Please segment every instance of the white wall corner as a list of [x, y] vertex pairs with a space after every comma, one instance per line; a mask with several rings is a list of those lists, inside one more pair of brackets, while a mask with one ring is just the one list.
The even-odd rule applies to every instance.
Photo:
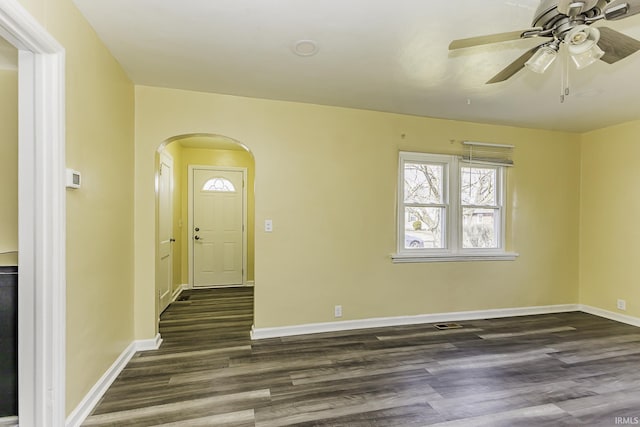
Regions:
[[94, 385], [78, 405], [67, 418], [66, 423], [66, 427], [80, 427], [85, 420], [92, 412], [103, 396], [137, 351], [157, 350], [163, 342], [159, 333], [153, 339], [133, 341], [121, 354]]
[[140, 340], [134, 341], [135, 351], [149, 351], [158, 350], [163, 340], [159, 332], [154, 338], [145, 340]]
[[580, 311], [580, 306], [576, 304], [542, 306], [472, 311], [441, 313], [410, 316], [403, 316], [383, 318], [375, 318], [334, 322], [307, 324], [268, 328], [257, 328], [253, 325], [251, 331], [251, 339], [255, 340], [288, 336], [350, 330], [394, 326], [473, 320], [545, 314]]
[[183, 291], [189, 289], [189, 285], [187, 284], [181, 284], [173, 291], [171, 302], [175, 302], [180, 295]]
[[580, 311], [619, 322], [627, 324], [638, 327], [640, 327], [640, 318], [635, 317], [619, 313], [614, 312], [591, 306], [587, 305], [580, 305]]

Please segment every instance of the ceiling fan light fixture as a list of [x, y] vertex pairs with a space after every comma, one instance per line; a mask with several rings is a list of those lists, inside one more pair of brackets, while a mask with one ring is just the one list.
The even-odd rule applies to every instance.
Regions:
[[579, 26], [570, 32], [565, 39], [568, 45], [568, 49], [572, 59], [578, 70], [582, 69], [592, 64], [598, 60], [604, 55], [604, 51], [597, 44], [600, 38], [600, 33], [598, 29], [584, 26]]
[[555, 60], [557, 56], [558, 50], [553, 44], [541, 46], [529, 60], [524, 64], [528, 69], [532, 71], [540, 74], [544, 73]]
[[592, 64], [600, 59], [604, 55], [604, 51], [596, 44], [593, 44], [592, 47], [585, 51], [580, 53], [575, 53], [571, 52], [571, 57], [578, 70], [580, 70]]

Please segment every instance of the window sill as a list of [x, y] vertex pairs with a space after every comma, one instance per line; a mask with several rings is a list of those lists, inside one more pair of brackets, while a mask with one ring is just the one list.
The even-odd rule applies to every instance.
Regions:
[[514, 261], [520, 254], [513, 252], [499, 252], [501, 253], [455, 254], [392, 254], [391, 257], [393, 263], [416, 263], [439, 262], [455, 262], [478, 261]]

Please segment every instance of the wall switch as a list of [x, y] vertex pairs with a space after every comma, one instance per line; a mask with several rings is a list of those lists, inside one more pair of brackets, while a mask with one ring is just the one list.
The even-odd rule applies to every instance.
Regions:
[[622, 299], [618, 299], [617, 302], [617, 309], [619, 310], [626, 311], [626, 301]]
[[266, 219], [265, 222], [264, 226], [265, 228], [265, 232], [272, 232], [273, 230], [273, 224], [271, 219]]
[[342, 317], [342, 306], [340, 305], [336, 305], [334, 308], [334, 317], [336, 317], [337, 318]]

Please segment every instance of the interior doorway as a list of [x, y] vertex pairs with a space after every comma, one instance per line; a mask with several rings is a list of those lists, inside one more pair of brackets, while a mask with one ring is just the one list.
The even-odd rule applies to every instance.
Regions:
[[[182, 290], [214, 286], [254, 286], [254, 234], [255, 230], [254, 205], [255, 162], [252, 154], [246, 146], [228, 137], [212, 134], [187, 134], [170, 138], [159, 147], [156, 161], [156, 288], [158, 315], [163, 311], [165, 302], [160, 297], [166, 294], [167, 285], [166, 276], [171, 278], [169, 303], [175, 300]], [[194, 168], [204, 171], [198, 186], [201, 196], [202, 212], [209, 210], [204, 219], [194, 222], [193, 216], [192, 185]], [[173, 163], [171, 184], [164, 183], [160, 173], [161, 155], [170, 157]], [[171, 187], [171, 195], [161, 201], [160, 190], [162, 185]], [[161, 211], [165, 213], [172, 212], [171, 227], [166, 225], [168, 215], [161, 216]], [[170, 246], [171, 272], [165, 261]], [[194, 270], [194, 247], [197, 243], [196, 266], [198, 273]], [[207, 265], [197, 260], [207, 260], [211, 263]], [[170, 245], [165, 245], [168, 237]]]
[[41, 426], [64, 425], [66, 416], [65, 409], [65, 311], [66, 293], [65, 280], [66, 262], [65, 229], [65, 147], [64, 48], [17, 2], [0, 2], [0, 35], [18, 50], [18, 234], [19, 283], [18, 288], [18, 412], [20, 425], [36, 425]]
[[4, 423], [17, 424], [18, 418], [18, 271], [18, 56], [16, 48], [0, 36], [0, 100], [0, 117], [2, 121], [0, 128], [0, 424]]
[[161, 152], [158, 173], [158, 266], [157, 270], [159, 309], [160, 312], [164, 311], [171, 301], [173, 288], [173, 242], [175, 241], [173, 227], [173, 158], [165, 152]]

